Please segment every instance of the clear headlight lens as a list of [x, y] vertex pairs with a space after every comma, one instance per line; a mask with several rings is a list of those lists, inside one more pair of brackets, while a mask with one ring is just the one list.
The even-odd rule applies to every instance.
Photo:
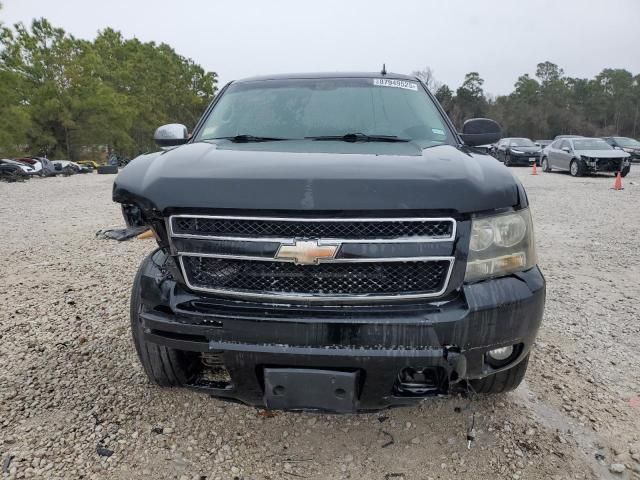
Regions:
[[536, 265], [536, 259], [532, 223], [530, 212], [527, 208], [516, 212], [512, 212], [493, 216], [473, 219], [465, 281], [470, 282], [492, 277], [503, 276], [518, 271], [526, 270]]

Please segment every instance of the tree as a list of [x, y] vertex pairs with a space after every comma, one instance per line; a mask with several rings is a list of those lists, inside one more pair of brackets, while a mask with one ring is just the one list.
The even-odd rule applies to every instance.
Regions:
[[448, 86], [443, 84], [439, 87], [435, 93], [435, 96], [447, 114], [449, 114], [454, 104], [454, 98], [453, 93]]
[[480, 76], [478, 72], [471, 72], [466, 74], [462, 85], [456, 90], [456, 94], [454, 106], [452, 113], [454, 123], [459, 127], [467, 118], [480, 117], [485, 116], [488, 110], [488, 103], [485, 97], [482, 86], [484, 81]]
[[178, 122], [192, 126], [215, 94], [217, 80], [215, 72], [207, 72], [194, 62], [179, 55], [168, 45], [124, 39], [120, 33], [110, 29], [100, 32], [94, 42], [78, 39], [51, 25], [46, 19], [33, 20], [30, 29], [19, 23], [12, 29], [2, 27], [0, 39], [0, 122], [9, 122], [0, 135], [0, 150], [13, 153], [21, 150], [67, 158], [78, 158], [87, 146], [104, 145], [122, 155], [134, 156], [153, 147], [151, 139], [154, 129], [163, 123]]
[[441, 87], [441, 83], [436, 80], [434, 74], [433, 69], [427, 65], [424, 69], [414, 71], [410, 74], [420, 79], [431, 92], [435, 92]]

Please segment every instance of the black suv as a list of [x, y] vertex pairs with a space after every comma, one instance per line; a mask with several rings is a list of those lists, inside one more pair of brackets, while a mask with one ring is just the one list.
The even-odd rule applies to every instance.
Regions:
[[416, 77], [392, 74], [353, 73], [267, 76], [232, 82], [222, 89], [191, 133], [177, 123], [158, 128], [154, 137], [164, 151], [140, 156], [125, 166], [115, 181], [113, 199], [122, 204], [127, 219], [151, 226], [159, 247], [144, 260], [135, 279], [131, 298], [131, 324], [138, 356], [151, 381], [164, 386], [184, 386], [260, 407], [348, 412], [406, 404], [453, 391], [502, 392], [515, 388], [525, 376], [529, 354], [542, 318], [545, 299], [545, 281], [536, 264], [532, 221], [524, 188], [502, 164], [470, 147], [498, 141], [500, 127], [490, 119], [469, 119], [459, 134], [435, 99]]

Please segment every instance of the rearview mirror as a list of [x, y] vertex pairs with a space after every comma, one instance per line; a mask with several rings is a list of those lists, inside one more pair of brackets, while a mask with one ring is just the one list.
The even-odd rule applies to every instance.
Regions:
[[154, 140], [156, 144], [162, 147], [173, 146], [180, 145], [186, 143], [189, 138], [186, 126], [179, 124], [166, 124], [156, 129], [154, 136]]
[[474, 118], [465, 121], [460, 136], [466, 146], [476, 146], [494, 143], [501, 139], [501, 128], [499, 124], [491, 119], [481, 118]]

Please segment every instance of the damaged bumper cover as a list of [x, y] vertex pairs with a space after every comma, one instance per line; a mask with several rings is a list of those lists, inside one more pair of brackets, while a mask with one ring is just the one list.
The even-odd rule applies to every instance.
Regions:
[[[143, 331], [147, 341], [180, 350], [216, 355], [221, 358], [228, 373], [228, 382], [208, 382], [198, 377], [189, 386], [217, 396], [233, 399], [255, 406], [272, 406], [272, 399], [265, 390], [270, 381], [264, 374], [294, 368], [290, 378], [301, 378], [298, 370], [347, 372], [353, 374], [353, 408], [333, 407], [334, 411], [365, 410], [412, 403], [430, 394], [446, 394], [451, 386], [462, 380], [480, 378], [513, 366], [526, 357], [534, 341], [542, 318], [545, 298], [545, 281], [538, 267], [510, 276], [463, 286], [461, 292], [436, 302], [384, 305], [352, 306], [268, 305], [194, 294], [184, 290], [161, 266], [164, 262], [163, 253], [158, 252], [141, 277]], [[509, 363], [497, 369], [487, 363], [485, 352], [504, 346], [514, 346], [516, 352]], [[421, 390], [404, 383], [406, 370], [424, 372], [430, 387]], [[279, 403], [276, 408], [287, 408]]]

